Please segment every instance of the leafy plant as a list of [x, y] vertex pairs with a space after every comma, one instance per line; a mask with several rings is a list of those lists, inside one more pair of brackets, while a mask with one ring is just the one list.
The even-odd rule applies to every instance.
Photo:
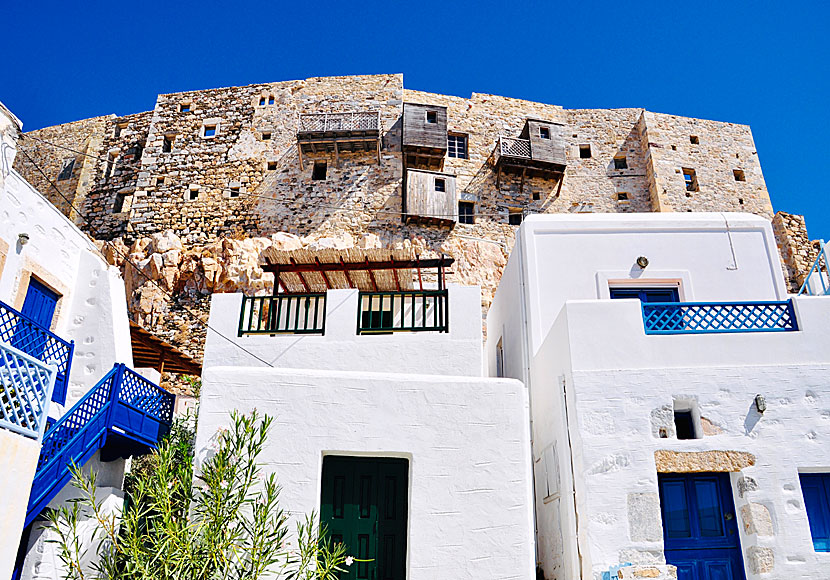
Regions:
[[[325, 529], [316, 525], [313, 513], [297, 524], [297, 550], [289, 550], [287, 516], [279, 505], [280, 488], [273, 473], [264, 477], [257, 459], [263, 450], [273, 418], [254, 412], [249, 415], [231, 414], [233, 426], [219, 434], [214, 455], [206, 460], [199, 474], [193, 473], [194, 439], [192, 420], [178, 421], [158, 449], [133, 470], [127, 481], [124, 509], [117, 513], [109, 513], [96, 495], [95, 473], [86, 475], [76, 466], [72, 466], [74, 484], [80, 491], [80, 497], [66, 506], [50, 511], [49, 518], [56, 532], [59, 556], [64, 565], [66, 580], [186, 580], [252, 580], [264, 577], [292, 580], [335, 580], [352, 561], [341, 544], [329, 544]], [[83, 517], [92, 520], [94, 530], [91, 541], [82, 542], [81, 524]], [[83, 565], [93, 546], [98, 560], [88, 568]]]

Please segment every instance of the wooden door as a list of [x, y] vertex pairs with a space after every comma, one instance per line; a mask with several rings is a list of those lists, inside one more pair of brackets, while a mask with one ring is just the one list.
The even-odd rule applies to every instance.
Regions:
[[358, 560], [341, 577], [345, 580], [406, 580], [408, 465], [407, 459], [326, 456], [323, 463], [321, 509], [321, 522], [326, 525], [332, 541], [344, 543], [348, 554]]

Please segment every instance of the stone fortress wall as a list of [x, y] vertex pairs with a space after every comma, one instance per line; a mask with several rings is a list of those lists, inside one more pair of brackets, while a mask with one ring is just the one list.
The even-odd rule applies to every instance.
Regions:
[[[512, 245], [516, 226], [508, 222], [510, 213], [698, 211], [746, 211], [773, 219], [773, 211], [750, 129], [744, 125], [680, 117], [635, 109], [575, 109], [480, 93], [464, 98], [404, 89], [402, 74], [316, 78], [159, 95], [153, 111], [132, 115], [99, 117], [29, 132], [21, 145], [90, 222], [85, 224], [25, 157], [19, 154], [16, 169], [96, 238], [111, 241], [172, 293], [198, 287], [199, 292], [265, 289], [261, 271], [256, 272], [257, 252], [274, 241], [273, 234], [282, 232], [298, 237], [287, 243], [336, 247], [385, 245], [411, 247], [420, 254], [444, 253], [457, 259], [450, 281], [482, 284], [484, 309], [489, 303]], [[467, 136], [468, 159], [444, 157], [442, 172], [456, 175], [458, 198], [475, 203], [475, 223], [448, 225], [404, 223], [402, 189], [405, 168], [401, 142], [403, 105], [408, 102], [447, 107], [447, 132]], [[383, 131], [379, 164], [376, 152], [304, 155], [301, 164], [297, 144], [299, 114], [365, 111], [379, 111]], [[528, 117], [561, 124], [567, 165], [561, 179], [497, 175], [493, 154], [499, 135], [518, 137]], [[152, 327], [167, 308], [159, 295], [128, 279], [134, 313]], [[153, 257], [150, 236], [182, 240], [179, 254]], [[41, 143], [36, 138], [77, 150], [71, 175], [59, 173], [73, 153]], [[326, 179], [311, 179], [315, 159], [327, 161]], [[697, 191], [688, 191], [684, 170], [693, 170]], [[801, 262], [784, 266], [790, 279], [796, 280]], [[214, 127], [215, 135], [205, 135], [205, 127]], [[799, 256], [798, 248], [783, 256]], [[781, 224], [799, 225], [782, 218]], [[623, 169], [615, 159], [625, 158]]]

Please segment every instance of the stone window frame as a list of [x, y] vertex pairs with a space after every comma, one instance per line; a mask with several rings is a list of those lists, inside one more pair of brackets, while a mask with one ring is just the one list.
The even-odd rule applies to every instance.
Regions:
[[[201, 186], [195, 184], [191, 184], [184, 192], [183, 196], [185, 203], [195, 202], [199, 201], [201, 189]], [[195, 197], [192, 196], [195, 191]]]
[[[134, 192], [117, 192], [113, 204], [113, 208], [111, 213], [116, 215], [123, 214], [129, 214], [133, 200]], [[119, 211], [115, 211], [117, 207]]]
[[188, 101], [184, 102], [180, 102], [178, 107], [178, 111], [184, 113], [189, 112], [193, 112], [192, 106], [192, 102]]
[[227, 187], [223, 191], [223, 197], [227, 199], [237, 199], [241, 197], [246, 191], [246, 190], [239, 181], [229, 181]]
[[[221, 120], [217, 118], [211, 118], [203, 120], [200, 130], [200, 137], [203, 139], [216, 139], [220, 135], [221, 127]], [[209, 127], [214, 127], [214, 135], [206, 135], [206, 132]]]
[[616, 194], [616, 201], [621, 204], [630, 204], [631, 200], [630, 196], [630, 192], [626, 191], [617, 191]]
[[627, 162], [627, 157], [624, 153], [615, 155], [613, 159], [614, 169], [620, 171], [629, 169]]
[[[592, 149], [590, 143], [585, 143], [577, 145], [578, 149], [577, 153], [580, 159], [588, 159], [592, 158]], [[587, 151], [587, 155], [583, 154]]]
[[71, 180], [76, 160], [76, 157], [67, 157], [63, 159], [61, 167], [58, 174], [57, 181], [62, 181]]
[[272, 138], [272, 134], [274, 134], [270, 131], [262, 131], [260, 134], [260, 139], [263, 141], [271, 140]]
[[698, 192], [700, 191], [700, 187], [697, 174], [695, 168], [681, 167], [681, 172], [684, 182], [685, 191], [688, 193]]
[[265, 171], [276, 171], [278, 167], [278, 161], [274, 159], [269, 159], [271, 160], [266, 160], [264, 163], [265, 168], [264, 166]]
[[314, 181], [325, 181], [327, 178], [328, 164], [327, 160], [315, 160], [312, 165], [311, 179]]
[[[507, 223], [510, 225], [519, 226], [523, 223], [524, 219], [524, 212], [523, 208], [517, 207], [510, 207], [507, 211]], [[516, 220], [516, 216], [519, 216], [518, 223], [514, 223]]]
[[744, 170], [742, 169], [734, 169], [732, 170], [733, 174], [733, 177], [736, 182], [745, 182], [746, 180], [746, 175]]
[[104, 163], [103, 178], [104, 182], [109, 182], [113, 178], [117, 163], [120, 157], [121, 151], [118, 147], [110, 150], [107, 153], [107, 157]]
[[49, 330], [56, 333], [59, 329], [67, 307], [71, 302], [72, 290], [49, 271], [42, 267], [27, 256], [20, 270], [17, 287], [12, 304], [12, 307], [19, 311], [21, 310], [32, 278], [59, 295]]

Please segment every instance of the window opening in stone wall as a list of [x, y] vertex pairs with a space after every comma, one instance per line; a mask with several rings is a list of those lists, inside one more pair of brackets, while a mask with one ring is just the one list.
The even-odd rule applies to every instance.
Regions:
[[182, 103], [181, 105], [180, 103], [179, 111], [182, 112], [190, 112], [191, 108], [191, 107], [190, 103]]
[[269, 132], [263, 132], [261, 136], [262, 140], [270, 140], [272, 134]]
[[199, 189], [195, 188], [192, 188], [188, 190], [188, 200], [191, 201], [197, 200], [199, 195]]
[[275, 171], [277, 168], [277, 162], [275, 161], [271, 161], [267, 162], [267, 170], [270, 171]]
[[671, 149], [674, 151], [677, 151], [677, 146], [675, 145], [671, 145]]
[[468, 139], [466, 135], [452, 134], [448, 134], [448, 156], [451, 158], [455, 158], [468, 159]]
[[625, 156], [618, 156], [614, 158], [614, 169], [619, 170], [627, 169], [627, 160]]
[[744, 204], [744, 200], [742, 198], [738, 198], [738, 201], [739, 205], [743, 205]]
[[121, 135], [122, 130], [127, 128], [127, 124], [120, 123], [115, 125], [114, 132], [114, 138], [119, 138]]
[[814, 548], [815, 552], [830, 552], [830, 473], [799, 473], [799, 477]]
[[112, 213], [121, 213], [129, 209], [127, 204], [125, 203], [127, 199], [127, 194], [117, 194], [114, 201]]
[[266, 100], [267, 99], [263, 96], [261, 96], [259, 102], [259, 106], [265, 106]]
[[238, 198], [240, 194], [240, 187], [231, 187], [229, 191], [229, 197], [232, 198]]
[[510, 209], [508, 215], [508, 223], [511, 225], [515, 225], [517, 226], [522, 224], [523, 218], [523, 214], [522, 210], [518, 209]]
[[695, 439], [695, 433], [693, 416], [691, 411], [679, 411], [675, 410], [674, 415], [674, 420], [678, 439]]
[[589, 145], [580, 145], [579, 148], [579, 154], [580, 158], [586, 159], [587, 158], [591, 158], [591, 146]]
[[139, 161], [143, 152], [143, 148], [141, 144], [137, 144], [127, 149], [127, 153], [131, 158], [133, 162]]
[[206, 137], [212, 137], [216, 135], [216, 131], [217, 127], [216, 125], [205, 125], [204, 128], [203, 136]]
[[446, 183], [445, 179], [441, 178], [435, 178], [434, 183], [434, 190], [437, 192], [445, 192], [446, 190]]
[[71, 178], [74, 167], [75, 161], [75, 157], [71, 158], [67, 158], [63, 160], [62, 166], [58, 176], [58, 181], [67, 180]]
[[695, 192], [699, 191], [699, 187], [697, 179], [695, 170], [690, 168], [682, 168], [682, 172], [684, 179], [687, 192]]
[[268, 99], [268, 104], [270, 105], [274, 105], [275, 103], [275, 97], [272, 95], [270, 95]]
[[735, 169], [734, 171], [733, 169], [733, 174], [735, 181], [741, 182], [745, 181], [745, 175], [744, 171], [739, 169]]
[[426, 114], [426, 123], [431, 124], [436, 124], [437, 122], [437, 112], [435, 111], [427, 111]]
[[496, 348], [496, 377], [504, 377], [504, 358], [503, 337], [500, 337], [497, 343]]
[[629, 196], [628, 192], [618, 192], [617, 195], [617, 201], [624, 202], [630, 201], [629, 200]]
[[117, 153], [109, 153], [108, 155], [104, 173], [104, 180], [108, 181], [111, 177], [116, 160], [117, 157]]
[[176, 136], [168, 135], [163, 138], [162, 152], [167, 153], [171, 152], [174, 140]]
[[312, 173], [312, 180], [325, 180], [327, 172], [327, 161], [315, 161], [313, 166]]
[[549, 127], [540, 127], [539, 130], [539, 137], [542, 139], [550, 139], [550, 131]]
[[156, 180], [156, 186], [163, 186], [165, 182], [165, 178], [163, 177], [157, 177]]
[[458, 223], [467, 224], [475, 224], [475, 206], [474, 202], [466, 201], [458, 201]]
[[690, 143], [694, 145], [700, 144], [699, 143], [699, 137], [694, 135], [690, 136]]

